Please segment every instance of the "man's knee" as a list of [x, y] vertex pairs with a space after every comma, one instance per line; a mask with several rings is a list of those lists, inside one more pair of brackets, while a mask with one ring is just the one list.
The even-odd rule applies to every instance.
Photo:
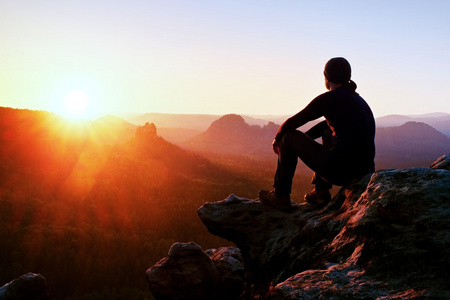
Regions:
[[294, 144], [292, 143], [297, 143], [302, 141], [305, 137], [308, 138], [309, 138], [307, 135], [300, 131], [299, 131], [295, 130], [297, 131], [288, 132], [283, 135], [281, 142], [281, 144], [290, 145]]
[[308, 148], [316, 143], [313, 139], [304, 133], [296, 130], [296, 131], [289, 132], [283, 135], [282, 139], [281, 140], [281, 148], [288, 149], [301, 149]]

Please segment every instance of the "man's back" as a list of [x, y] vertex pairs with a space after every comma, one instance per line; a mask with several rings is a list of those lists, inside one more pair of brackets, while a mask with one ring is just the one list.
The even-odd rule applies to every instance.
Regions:
[[323, 115], [326, 119], [330, 127], [333, 131], [334, 141], [333, 147], [340, 151], [350, 152], [352, 155], [364, 153], [364, 157], [373, 159], [375, 154], [375, 147], [374, 143], [375, 133], [375, 123], [372, 111], [364, 99], [357, 94], [345, 88], [341, 88], [328, 92], [325, 99], [322, 104], [324, 109]]

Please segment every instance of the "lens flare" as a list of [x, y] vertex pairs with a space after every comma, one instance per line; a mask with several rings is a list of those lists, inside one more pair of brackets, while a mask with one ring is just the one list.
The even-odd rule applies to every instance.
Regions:
[[89, 104], [89, 99], [88, 95], [84, 92], [80, 90], [70, 91], [65, 97], [64, 100], [64, 104], [66, 112], [68, 116], [77, 117], [81, 117], [86, 111]]

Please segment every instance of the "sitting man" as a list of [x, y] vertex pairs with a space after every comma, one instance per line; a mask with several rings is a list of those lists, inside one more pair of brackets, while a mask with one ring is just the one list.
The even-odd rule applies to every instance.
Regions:
[[[328, 91], [316, 97], [301, 111], [284, 122], [280, 127], [272, 144], [274, 152], [278, 155], [278, 163], [272, 191], [260, 190], [259, 197], [262, 203], [281, 210], [287, 210], [291, 208], [290, 194], [298, 157], [311, 169], [315, 172], [312, 182], [315, 186], [311, 192], [305, 195], [305, 202], [322, 206], [328, 203], [331, 198], [330, 189], [333, 184], [342, 186], [369, 173], [374, 171], [375, 143], [375, 122], [371, 109], [362, 97], [356, 91], [356, 85], [351, 79], [351, 66], [344, 57], [331, 58], [326, 64], [324, 69], [325, 85]], [[322, 117], [326, 119], [304, 133], [295, 129], [311, 121]], [[316, 142], [315, 138], [322, 137], [322, 144]]]

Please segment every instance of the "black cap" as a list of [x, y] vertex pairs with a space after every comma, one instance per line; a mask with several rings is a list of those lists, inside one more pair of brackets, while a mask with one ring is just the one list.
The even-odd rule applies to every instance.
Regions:
[[340, 83], [344, 84], [349, 82], [351, 77], [351, 67], [349, 63], [345, 58], [341, 57], [336, 57], [329, 60], [326, 64], [324, 70], [324, 74], [328, 81], [335, 83]]

